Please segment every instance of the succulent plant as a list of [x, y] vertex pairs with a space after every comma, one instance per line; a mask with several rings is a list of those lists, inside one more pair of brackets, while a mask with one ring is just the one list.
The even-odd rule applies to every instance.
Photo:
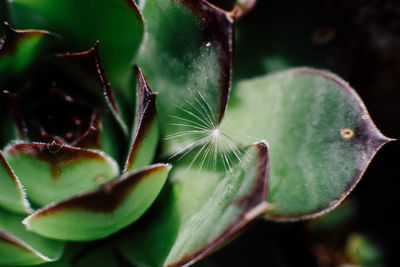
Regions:
[[195, 263], [231, 240], [253, 219], [260, 217], [270, 220], [295, 220], [316, 217], [336, 207], [356, 185], [376, 151], [389, 140], [378, 131], [359, 97], [345, 81], [330, 72], [309, 68], [295, 68], [253, 79], [236, 81], [233, 86], [234, 22], [254, 7], [255, 1], [216, 1], [234, 9], [229, 13], [204, 0], [144, 0], [137, 3], [132, 0], [14, 0], [0, 2], [2, 20], [7, 20], [0, 45], [0, 88], [3, 92], [0, 133], [3, 149], [0, 156], [0, 265], [31, 265], [54, 261], [59, 265], [96, 266], [98, 261], [116, 266], [121, 258], [140, 266], [181, 266]]

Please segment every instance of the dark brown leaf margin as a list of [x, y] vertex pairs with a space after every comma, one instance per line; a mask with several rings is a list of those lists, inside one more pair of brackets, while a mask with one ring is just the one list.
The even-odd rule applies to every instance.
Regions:
[[144, 140], [154, 124], [157, 123], [156, 118], [157, 117], [156, 100], [157, 93], [152, 92], [142, 71], [139, 67], [135, 65], [134, 67], [137, 77], [139, 89], [139, 98], [137, 112], [137, 128], [135, 133], [133, 142], [129, 152], [125, 166], [123, 172], [128, 172], [131, 168], [136, 158], [138, 150], [140, 149]]
[[84, 132], [82, 136], [73, 143], [72, 146], [78, 147], [82, 147], [94, 149], [97, 149], [101, 147], [100, 141], [101, 133], [101, 122], [99, 114], [96, 113], [92, 115], [90, 122], [89, 128]]
[[184, 5], [191, 9], [194, 14], [198, 16], [201, 24], [204, 30], [204, 36], [208, 45], [211, 45], [218, 50], [219, 58], [219, 63], [221, 67], [219, 84], [220, 86], [220, 104], [217, 119], [217, 125], [221, 122], [225, 114], [231, 90], [232, 83], [233, 65], [234, 41], [234, 22], [229, 13], [215, 6], [204, 0], [178, 0]]
[[120, 115], [120, 110], [111, 86], [111, 84], [108, 80], [105, 73], [104, 69], [100, 60], [99, 49], [99, 41], [96, 41], [93, 47], [88, 50], [83, 52], [71, 53], [60, 54], [56, 55], [56, 59], [63, 60], [75, 64], [79, 66], [88, 74], [95, 77], [98, 81], [103, 90], [102, 94], [104, 97], [105, 103], [110, 110], [121, 127], [124, 133], [126, 134], [128, 130], [126, 125], [123, 121]]
[[5, 55], [8, 54], [13, 54], [17, 48], [18, 43], [22, 41], [27, 38], [39, 36], [51, 36], [55, 37], [50, 32], [42, 30], [17, 30], [13, 28], [6, 22], [4, 22], [5, 28], [5, 32], [3, 36], [0, 40], [0, 58]]
[[97, 213], [112, 214], [119, 206], [123, 204], [128, 195], [140, 182], [150, 176], [152, 173], [157, 172], [163, 169], [171, 170], [171, 165], [167, 164], [155, 164], [133, 172], [127, 173], [94, 190], [77, 195], [67, 199], [52, 203], [37, 211], [24, 219], [23, 223], [27, 226], [28, 230], [30, 227], [30, 221], [40, 217], [44, 217], [66, 210], [85, 210], [91, 212]]
[[334, 83], [346, 93], [353, 103], [354, 107], [358, 108], [360, 114], [362, 114], [355, 129], [353, 129], [354, 135], [349, 141], [355, 145], [361, 145], [367, 149], [367, 161], [361, 161], [359, 162], [352, 180], [347, 184], [344, 192], [326, 206], [304, 214], [299, 214], [291, 216], [273, 213], [271, 209], [271, 214], [267, 213], [264, 217], [269, 220], [282, 221], [294, 221], [310, 219], [320, 216], [332, 210], [342, 203], [359, 182], [371, 161], [380, 148], [387, 143], [396, 140], [384, 136], [374, 124], [363, 102], [354, 89], [345, 81], [338, 76], [330, 72], [306, 67], [300, 67], [281, 72], [296, 75], [300, 74], [313, 75], [317, 75]]
[[[5, 28], [5, 32], [3, 36], [0, 40], [0, 58], [6, 55], [10, 55], [14, 54], [17, 49], [18, 44], [24, 40], [32, 37], [43, 36], [52, 37], [56, 37], [48, 31], [40, 30], [17, 30], [13, 28], [6, 22], [4, 22]], [[19, 135], [22, 139], [26, 138], [27, 131], [20, 112], [18, 108], [16, 98], [19, 96], [6, 90], [3, 90], [3, 93], [7, 95], [10, 99], [13, 117], [17, 127]]]
[[21, 153], [30, 155], [37, 159], [41, 161], [47, 162], [50, 166], [51, 171], [53, 179], [57, 179], [60, 174], [60, 166], [61, 166], [67, 163], [72, 163], [83, 159], [88, 160], [99, 160], [108, 162], [112, 167], [114, 169], [115, 173], [119, 173], [119, 168], [116, 162], [110, 157], [103, 152], [98, 150], [90, 149], [85, 149], [79, 148], [57, 143], [58, 142], [46, 143], [31, 143], [17, 142], [8, 146], [4, 149], [5, 155], [10, 154], [17, 155]]
[[24, 188], [20, 181], [4, 157], [1, 151], [0, 152], [0, 163], [1, 167], [7, 171], [10, 177], [15, 183], [20, 193], [21, 198], [23, 206], [24, 206], [25, 210], [27, 213], [31, 213], [33, 211], [27, 199], [26, 193]]
[[267, 211], [272, 208], [272, 205], [267, 202], [268, 184], [269, 176], [269, 161], [268, 146], [265, 141], [261, 141], [253, 144], [257, 150], [258, 154], [257, 175], [256, 182], [250, 193], [248, 195], [244, 196], [238, 200], [234, 200], [234, 202], [238, 207], [242, 209], [242, 212], [236, 220], [232, 223], [230, 227], [213, 240], [208, 243], [202, 248], [192, 253], [184, 255], [180, 260], [168, 265], [168, 267], [189, 266], [197, 262], [213, 252], [237, 235], [250, 222]]
[[1, 229], [0, 230], [0, 242], [9, 243], [7, 244], [13, 245], [29, 252], [34, 254], [46, 262], [51, 262], [57, 260], [57, 258], [53, 259], [50, 258], [44, 255], [27, 244], [18, 238], [10, 234], [9, 234]]

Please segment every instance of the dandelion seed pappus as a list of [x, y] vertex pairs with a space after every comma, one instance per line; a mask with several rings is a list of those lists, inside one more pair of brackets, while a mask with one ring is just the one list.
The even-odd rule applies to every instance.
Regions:
[[183, 146], [170, 156], [170, 159], [185, 160], [190, 160], [189, 168], [196, 166], [200, 172], [203, 168], [210, 169], [214, 171], [218, 170], [228, 172], [233, 172], [234, 167], [244, 159], [246, 158], [246, 153], [244, 149], [238, 147], [232, 139], [224, 133], [217, 122], [216, 117], [212, 114], [216, 114], [203, 95], [199, 92], [194, 95], [190, 101], [186, 101], [187, 105], [183, 107], [177, 106], [184, 116], [170, 116], [171, 120], [170, 125], [176, 127], [177, 131], [166, 136], [164, 140], [177, 139], [183, 143]]

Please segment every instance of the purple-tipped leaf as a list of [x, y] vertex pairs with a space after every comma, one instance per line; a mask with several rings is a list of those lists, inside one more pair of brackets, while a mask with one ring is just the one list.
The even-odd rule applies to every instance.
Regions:
[[119, 172], [116, 162], [108, 156], [101, 152], [94, 150], [83, 149], [60, 144], [54, 142], [52, 143], [18, 143], [7, 147], [4, 152], [4, 156], [12, 167], [26, 189], [29, 199], [38, 204], [43, 205], [95, 188], [117, 176]]
[[133, 132], [132, 135], [131, 147], [125, 165], [125, 172], [148, 165], [153, 159], [158, 142], [159, 129], [158, 128], [156, 104], [156, 98], [157, 94], [152, 92], [143, 73], [139, 67], [135, 66], [135, 70], [137, 75], [139, 96], [137, 106], [137, 114]]
[[129, 172], [99, 188], [47, 206], [28, 217], [24, 221], [28, 229], [47, 237], [64, 240], [73, 240], [77, 241], [98, 239], [105, 237], [118, 231], [137, 220], [149, 207], [157, 197], [167, 178], [170, 166], [163, 164], [156, 164], [134, 172]]
[[[212, 128], [218, 125], [224, 116], [231, 86], [233, 59], [233, 21], [229, 14], [203, 0], [195, 1], [182, 0], [178, 1], [169, 0], [145, 1], [142, 12], [145, 19], [147, 36], [137, 58], [137, 63], [142, 69], [148, 79], [150, 86], [159, 92], [158, 104], [160, 120], [160, 129], [163, 136], [174, 135], [182, 131], [193, 130], [193, 126], [199, 126], [203, 128]], [[177, 138], [168, 138], [163, 142], [165, 154], [175, 152], [189, 139], [181, 136]]]
[[269, 161], [267, 143], [261, 142], [248, 148], [244, 157], [232, 170], [224, 172], [205, 168], [200, 170], [198, 166], [189, 168], [184, 164], [178, 164], [171, 173], [170, 186], [166, 188], [153, 209], [149, 211], [148, 217], [137, 224], [133, 225], [131, 231], [126, 233], [120, 242], [120, 247], [125, 256], [134, 263], [141, 266], [187, 266], [193, 264], [219, 248], [239, 233], [246, 224], [270, 208], [267, 202], [268, 178]]
[[268, 201], [274, 205], [274, 209], [267, 213], [266, 218], [282, 220], [292, 220], [309, 218], [325, 213], [338, 205], [351, 191], [356, 186], [374, 155], [381, 146], [390, 140], [381, 134], [372, 121], [363, 103], [348, 83], [332, 73], [308, 68], [298, 68], [238, 83], [232, 96], [225, 123], [221, 127], [237, 142], [246, 142], [254, 138], [264, 138], [269, 141], [271, 160], [271, 174]]

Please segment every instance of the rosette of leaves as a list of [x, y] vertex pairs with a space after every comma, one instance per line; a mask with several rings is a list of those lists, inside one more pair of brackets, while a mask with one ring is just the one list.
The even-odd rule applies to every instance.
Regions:
[[1, 2], [1, 14], [6, 21], [0, 46], [0, 87], [2, 94], [0, 176], [0, 265], [31, 265], [54, 261], [60, 266], [121, 265], [121, 259], [140, 266], [187, 266], [205, 257], [233, 238], [252, 220], [258, 217], [276, 220], [296, 220], [317, 216], [337, 206], [356, 185], [376, 151], [389, 140], [376, 129], [359, 97], [345, 81], [330, 72], [307, 68], [298, 68], [232, 84], [234, 39], [234, 22], [254, 7], [255, 1], [226, 1], [233, 11], [225, 11], [204, 0], [150, 0], [135, 2], [131, 0], [15, 0]]

